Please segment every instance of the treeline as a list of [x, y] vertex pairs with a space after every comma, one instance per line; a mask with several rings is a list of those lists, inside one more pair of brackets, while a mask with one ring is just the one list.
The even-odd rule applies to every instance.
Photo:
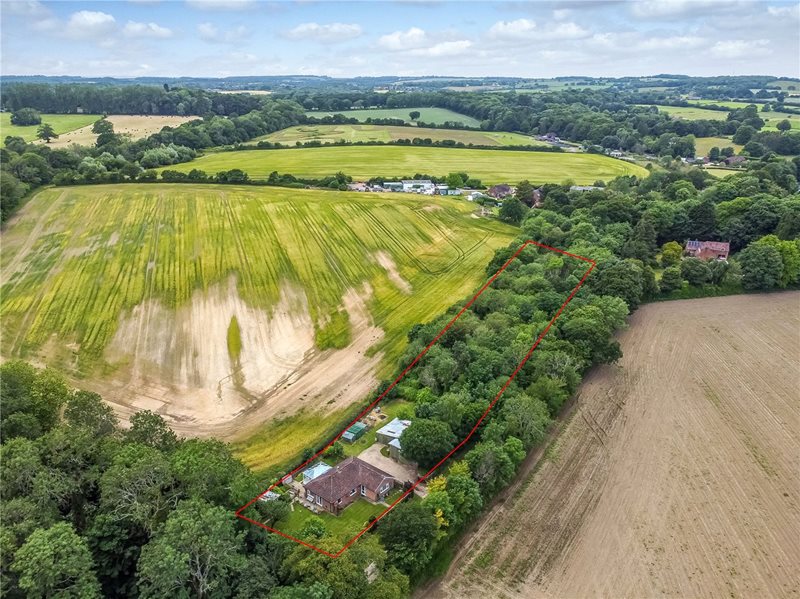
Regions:
[[87, 114], [199, 115], [223, 115], [227, 116], [242, 115], [261, 108], [266, 99], [262, 96], [243, 94], [222, 94], [201, 89], [171, 88], [167, 85], [161, 86], [137, 85], [102, 86], [87, 84], [12, 83], [4, 86], [0, 92], [0, 101], [5, 110], [12, 111], [27, 107], [46, 113], [69, 114], [80, 111]]
[[[372, 534], [335, 561], [236, 518], [233, 512], [268, 486], [231, 455], [227, 445], [215, 440], [178, 439], [158, 414], [145, 411], [132, 416], [129, 430], [121, 430], [112, 411], [97, 394], [70, 390], [53, 371], [38, 371], [23, 362], [7, 362], [0, 367], [0, 395], [3, 407], [0, 423], [2, 429], [0, 502], [2, 509], [0, 586], [4, 597], [177, 597], [287, 599], [350, 597], [357, 599], [399, 599], [408, 595], [409, 579], [388, 562], [387, 551]], [[288, 513], [287, 502], [258, 502], [248, 510], [248, 516], [270, 523]]]
[[225, 150], [236, 151], [248, 149], [254, 149], [274, 150], [298, 147], [347, 146], [379, 146], [392, 145], [461, 148], [479, 149], [505, 151], [558, 152], [564, 151], [561, 147], [546, 145], [507, 145], [501, 146], [466, 143], [454, 140], [433, 140], [429, 138], [414, 137], [386, 141], [376, 140], [361, 140], [357, 141], [339, 140], [323, 142], [319, 140], [299, 141], [293, 146], [276, 142], [260, 141], [254, 146], [250, 145], [236, 145]]
[[[449, 109], [478, 119], [482, 130], [517, 131], [531, 135], [552, 133], [572, 142], [659, 156], [690, 157], [695, 155], [694, 138], [736, 134], [740, 127], [745, 126], [760, 130], [764, 123], [758, 116], [758, 107], [731, 111], [727, 121], [674, 119], [654, 106], [641, 107], [634, 104], [674, 101], [674, 96], [656, 95], [652, 96], [613, 89], [570, 89], [537, 94], [511, 93], [470, 93], [439, 91], [378, 94], [370, 93], [325, 94], [303, 91], [294, 92], [288, 96], [309, 109], [345, 111], [351, 107], [413, 108], [419, 106], [432, 106]], [[787, 131], [765, 136], [762, 142], [767, 150], [785, 155], [795, 155], [800, 144], [800, 133]], [[784, 105], [774, 102], [770, 106], [774, 111]], [[346, 112], [339, 119], [348, 123]]]

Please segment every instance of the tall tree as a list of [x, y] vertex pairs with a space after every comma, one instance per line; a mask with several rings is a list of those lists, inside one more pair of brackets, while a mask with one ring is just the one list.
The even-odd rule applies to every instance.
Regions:
[[76, 534], [71, 525], [61, 522], [47, 529], [39, 529], [33, 532], [24, 545], [17, 551], [12, 567], [19, 577], [19, 587], [30, 597], [73, 597], [83, 599], [89, 599], [101, 596], [99, 583], [95, 574], [92, 557], [83, 539]]
[[55, 132], [53, 126], [48, 123], [42, 123], [37, 130], [37, 137], [49, 143], [51, 139], [60, 137]]
[[182, 503], [170, 515], [162, 532], [143, 547], [138, 567], [139, 588], [142, 598], [157, 598], [173, 596], [197, 597], [202, 599], [229, 597], [246, 563], [243, 552], [242, 534], [236, 532], [234, 515], [227, 509], [212, 506], [204, 501], [196, 499]]

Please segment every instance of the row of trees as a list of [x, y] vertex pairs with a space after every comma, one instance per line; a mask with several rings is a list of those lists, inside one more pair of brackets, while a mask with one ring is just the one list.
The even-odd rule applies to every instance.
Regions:
[[241, 115], [258, 109], [266, 102], [263, 96], [244, 94], [225, 94], [194, 88], [170, 88], [166, 86], [137, 85], [110, 86], [87, 84], [12, 83], [4, 86], [0, 94], [0, 101], [5, 109], [13, 112], [28, 108], [45, 113], [128, 114], [181, 115]]

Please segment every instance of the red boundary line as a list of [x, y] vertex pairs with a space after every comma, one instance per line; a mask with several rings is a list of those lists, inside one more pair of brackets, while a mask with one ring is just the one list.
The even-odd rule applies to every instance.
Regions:
[[[596, 265], [594, 260], [534, 241], [528, 240], [520, 246], [517, 250], [462, 308], [386, 389], [331, 441], [322, 449], [299, 466], [282, 477], [264, 492], [254, 498], [235, 512], [237, 517], [269, 531], [282, 536], [332, 558], [337, 558], [409, 494], [468, 441], [531, 356], [533, 352], [583, 284]], [[589, 263], [590, 265], [578, 283], [520, 362], [467, 436], [434, 466], [420, 478], [371, 523], [350, 540], [337, 553], [331, 553], [243, 515], [242, 512], [265, 494], [279, 485], [287, 478], [300, 470], [319, 456], [341, 438], [344, 432], [364, 416], [389, 393], [410, 370], [451, 327], [455, 322], [520, 254], [530, 244]]]

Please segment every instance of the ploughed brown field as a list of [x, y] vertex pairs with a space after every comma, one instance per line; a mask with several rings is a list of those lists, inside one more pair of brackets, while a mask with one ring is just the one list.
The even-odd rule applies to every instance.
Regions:
[[529, 459], [516, 483], [505, 493], [462, 543], [444, 580], [422, 592], [425, 597], [800, 597], [800, 302], [798, 291], [774, 294], [679, 301], [646, 305], [631, 316], [630, 327], [619, 336], [625, 357], [617, 364], [596, 369], [587, 377], [561, 433], [547, 450]]

